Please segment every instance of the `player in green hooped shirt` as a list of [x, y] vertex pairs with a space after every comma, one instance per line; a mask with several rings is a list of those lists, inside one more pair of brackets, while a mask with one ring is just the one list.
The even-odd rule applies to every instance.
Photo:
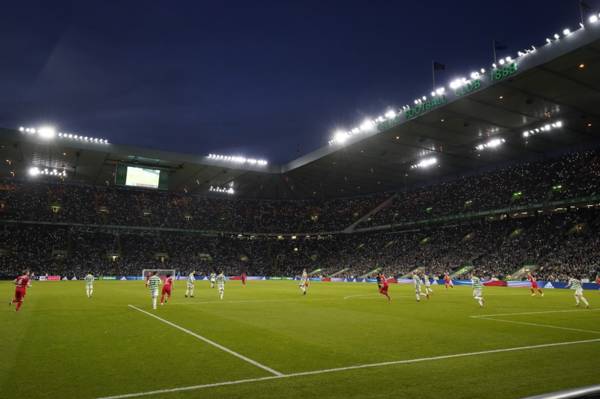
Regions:
[[576, 302], [576, 306], [580, 306], [580, 301], [583, 302], [587, 309], [588, 307], [589, 309], [589, 303], [583, 294], [583, 289], [581, 280], [577, 279], [578, 278], [571, 277], [570, 279], [569, 277], [567, 288], [570, 288], [574, 290], [574, 295]]
[[483, 297], [482, 291], [483, 289], [483, 285], [480, 278], [478, 277], [473, 273], [472, 275], [471, 273], [471, 279], [473, 287], [473, 297], [479, 304], [482, 308], [484, 305], [485, 301]]
[[157, 310], [157, 301], [159, 290], [160, 284], [161, 286], [162, 281], [158, 275], [157, 276], [156, 272], [152, 272], [152, 274], [148, 280], [147, 279], [146, 285], [150, 290], [152, 301], [153, 309]]

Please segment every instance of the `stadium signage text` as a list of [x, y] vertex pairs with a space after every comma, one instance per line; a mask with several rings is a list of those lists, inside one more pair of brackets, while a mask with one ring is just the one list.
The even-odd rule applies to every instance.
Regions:
[[412, 119], [422, 114], [431, 110], [447, 103], [447, 99], [445, 95], [441, 95], [443, 96], [434, 97], [428, 100], [414, 106], [405, 111], [406, 119], [408, 120]]
[[378, 124], [377, 127], [379, 131], [383, 131], [391, 128], [401, 123], [401, 115], [403, 114], [397, 114], [393, 119], [387, 120]]
[[495, 69], [491, 71], [491, 79], [493, 82], [503, 80], [510, 76], [514, 75], [517, 71], [517, 64], [515, 63], [511, 63], [511, 64], [498, 68]]
[[481, 81], [480, 79], [476, 79], [472, 81], [471, 81], [464, 85], [456, 89], [455, 92], [456, 96], [463, 96], [471, 93], [481, 88]]
[[[382, 122], [377, 125], [378, 131], [383, 131], [391, 128], [401, 123], [403, 114], [408, 121], [422, 114], [447, 103], [447, 97], [443, 95], [428, 99], [428, 100], [409, 108], [404, 112], [391, 119]], [[497, 82], [505, 79], [515, 74], [518, 69], [516, 61], [489, 71], [489, 78], [491, 82]], [[480, 89], [483, 84], [482, 79], [475, 79], [456, 89], [453, 93], [458, 97], [462, 97]]]

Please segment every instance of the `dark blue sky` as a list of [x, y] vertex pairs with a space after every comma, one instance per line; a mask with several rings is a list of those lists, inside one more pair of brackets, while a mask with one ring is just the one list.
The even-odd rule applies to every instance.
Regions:
[[[400, 106], [431, 91], [431, 59], [447, 64], [447, 71], [438, 77], [444, 83], [475, 68], [486, 67], [491, 63], [491, 40], [495, 38], [510, 45], [510, 55], [532, 44], [542, 44], [546, 36], [567, 26], [576, 29], [579, 19], [577, 0], [427, 1], [297, 1], [189, 1], [66, 2], [54, 1], [3, 3], [0, 42], [2, 53], [0, 89], [0, 127], [53, 123], [64, 131], [108, 138], [111, 142], [201, 154], [232, 153], [264, 157], [273, 162], [283, 162], [324, 145], [336, 127], [353, 127], [366, 116], [378, 116], [389, 106]], [[598, 0], [586, 0], [589, 5], [600, 7]]]

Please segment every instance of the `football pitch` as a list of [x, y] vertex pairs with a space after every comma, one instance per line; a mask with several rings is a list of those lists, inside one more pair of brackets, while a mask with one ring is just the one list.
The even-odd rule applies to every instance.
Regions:
[[[391, 304], [378, 294], [374, 284], [344, 283], [313, 283], [307, 296], [301, 296], [295, 281], [251, 281], [244, 288], [238, 280], [227, 282], [224, 301], [205, 281], [197, 281], [195, 298], [184, 298], [185, 282], [176, 282], [172, 300], [155, 311], [151, 309], [150, 296], [142, 282], [96, 281], [93, 299], [87, 299], [83, 281], [33, 282], [20, 313], [5, 305], [0, 312], [0, 398], [75, 398], [82, 399], [143, 397], [160, 399], [223, 398], [514, 398], [600, 383], [600, 292], [586, 291], [592, 309], [575, 309], [571, 290], [546, 290], [545, 298], [531, 297], [527, 288], [485, 288], [486, 307], [482, 309], [472, 298], [470, 287], [447, 289], [435, 285], [432, 299], [416, 303], [411, 285], [391, 285]], [[2, 281], [0, 295], [7, 302], [12, 297], [14, 285]]]

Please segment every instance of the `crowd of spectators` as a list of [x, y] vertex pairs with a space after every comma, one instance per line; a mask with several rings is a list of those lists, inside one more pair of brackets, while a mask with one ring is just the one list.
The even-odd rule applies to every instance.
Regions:
[[220, 270], [232, 276], [245, 272], [251, 275], [290, 276], [298, 275], [305, 268], [314, 274], [327, 276], [342, 270], [338, 277], [359, 277], [381, 268], [389, 275], [401, 277], [420, 267], [431, 275], [440, 276], [447, 271], [453, 274], [465, 266], [473, 267], [482, 277], [503, 279], [527, 265], [536, 271], [540, 279], [563, 280], [572, 274], [591, 279], [600, 268], [600, 208], [582, 208], [527, 217], [490, 221], [483, 219], [466, 221], [461, 224], [432, 226], [416, 230], [345, 234], [289, 238], [220, 235], [210, 236], [187, 232], [157, 231], [112, 231], [106, 228], [89, 228], [72, 226], [6, 225], [0, 231], [0, 274], [10, 277], [26, 266], [35, 272], [79, 277], [89, 271], [99, 275], [140, 275], [143, 268], [175, 269], [183, 273], [195, 270], [202, 274]]
[[389, 205], [364, 221], [359, 227], [395, 224], [417, 220], [486, 210], [525, 206], [563, 200], [600, 195], [600, 149], [571, 153], [558, 158], [529, 162], [482, 174], [464, 177], [435, 185], [398, 193]]
[[[271, 201], [207, 198], [181, 193], [111, 187], [7, 181], [0, 185], [0, 273], [10, 277], [26, 266], [38, 273], [81, 275], [87, 271], [108, 275], [138, 275], [144, 267], [206, 272], [221, 269], [229, 274], [245, 273], [259, 275], [295, 275], [305, 268], [318, 274], [351, 277], [365, 276], [378, 268], [391, 275], [402, 276], [417, 268], [424, 268], [431, 276], [473, 267], [483, 277], [505, 278], [526, 264], [532, 266], [542, 279], [564, 279], [570, 274], [591, 275], [597, 271], [600, 260], [600, 225], [597, 207], [563, 207], [561, 211], [531, 210], [518, 219], [512, 211], [498, 218], [468, 217], [407, 230], [400, 223], [492, 209], [509, 208], [576, 198], [587, 198], [600, 195], [600, 150], [571, 153], [558, 158], [524, 164], [399, 193], [320, 201]], [[346, 227], [362, 218], [361, 227], [391, 225], [389, 229], [349, 234], [341, 233]], [[367, 219], [362, 217], [386, 201], [391, 204]], [[283, 237], [278, 233], [295, 233]]]
[[0, 188], [0, 219], [27, 221], [62, 222], [89, 224], [159, 227], [226, 232], [294, 233], [301, 232], [334, 232], [347, 227], [387, 198], [389, 194], [321, 201], [296, 201], [258, 200], [202, 197], [176, 192], [140, 190], [116, 186], [91, 186], [61, 183], [7, 182]]

